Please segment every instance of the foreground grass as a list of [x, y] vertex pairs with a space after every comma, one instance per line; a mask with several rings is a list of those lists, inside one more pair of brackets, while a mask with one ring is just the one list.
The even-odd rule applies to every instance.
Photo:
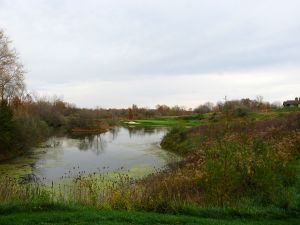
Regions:
[[31, 204], [27, 205], [19, 204], [2, 204], [0, 207], [0, 224], [11, 225], [54, 224], [60, 225], [77, 224], [83, 225], [110, 224], [192, 224], [215, 225], [219, 224], [230, 225], [246, 224], [253, 225], [271, 225], [300, 224], [300, 216], [296, 213], [289, 214], [283, 211], [277, 211], [269, 212], [266, 210], [262, 212], [244, 213], [232, 210], [220, 209], [200, 209], [194, 208], [188, 209], [177, 215], [139, 212], [112, 211], [108, 210], [98, 210], [94, 208], [90, 208], [77, 206], [66, 206], [58, 204]]

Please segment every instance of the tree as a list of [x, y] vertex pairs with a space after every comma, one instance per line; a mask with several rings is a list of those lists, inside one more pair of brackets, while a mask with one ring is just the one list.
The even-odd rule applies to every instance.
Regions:
[[9, 40], [7, 36], [5, 36], [3, 30], [0, 30], [0, 100], [3, 101], [5, 100], [9, 102], [12, 97], [16, 96], [20, 97], [22, 95], [25, 88], [24, 79], [24, 72], [23, 65], [20, 63], [16, 50], [10, 47], [11, 42]]
[[168, 112], [170, 112], [170, 107], [166, 105], [158, 105], [160, 104], [156, 105], [156, 109], [161, 116], [167, 115]]
[[134, 118], [133, 113], [133, 112], [132, 108], [129, 108], [128, 111], [128, 118], [129, 120], [133, 120], [133, 116]]
[[9, 106], [6, 101], [1, 101], [0, 104], [0, 152], [4, 152], [9, 150], [13, 147], [11, 145], [13, 140], [14, 134], [14, 129], [13, 114], [12, 110]]
[[206, 104], [200, 105], [196, 108], [195, 107], [194, 112], [201, 114], [204, 114], [212, 111], [213, 107], [213, 103], [208, 102], [204, 103]]

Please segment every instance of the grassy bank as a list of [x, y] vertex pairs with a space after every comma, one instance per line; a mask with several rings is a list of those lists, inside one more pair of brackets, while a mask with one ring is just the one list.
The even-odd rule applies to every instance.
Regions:
[[[234, 205], [242, 199], [248, 199], [259, 204], [274, 205], [285, 208], [299, 208], [300, 204], [300, 189], [297, 185], [298, 167], [294, 167], [294, 162], [299, 156], [300, 137], [299, 133], [300, 129], [300, 113], [291, 113], [283, 116], [271, 117], [266, 120], [237, 120], [231, 117], [223, 123], [218, 123], [190, 128], [178, 127], [171, 130], [164, 138], [161, 143], [162, 147], [178, 153], [185, 156], [185, 160], [183, 160], [179, 169], [171, 171], [163, 177], [165, 184], [169, 189], [176, 188], [176, 192], [180, 192], [181, 198], [189, 199], [202, 205], [209, 204], [215, 204], [221, 206]], [[172, 180], [167, 178], [172, 176]], [[160, 176], [159, 180], [163, 180]]]
[[192, 207], [184, 209], [183, 211], [176, 214], [165, 214], [141, 212], [132, 212], [105, 210], [99, 210], [82, 206], [68, 206], [56, 204], [32, 204], [28, 205], [16, 204], [2, 204], [0, 207], [0, 213], [1, 215], [0, 224], [7, 225], [58, 224], [64, 225], [73, 224], [87, 225], [100, 224], [110, 224], [114, 225], [121, 224], [179, 224], [215, 225], [217, 224], [224, 225], [237, 225], [241, 224], [258, 225], [274, 224], [286, 225], [299, 224], [300, 218], [296, 212], [292, 213], [288, 213], [284, 211], [269, 209], [262, 209], [258, 211], [250, 211], [246, 212], [227, 209], [208, 208], [204, 209]]
[[[189, 127], [200, 125], [202, 124], [202, 120], [210, 115], [208, 114], [202, 115], [194, 114], [196, 115], [182, 116], [166, 116], [156, 117], [148, 119], [140, 119], [134, 120], [132, 121], [136, 124], [132, 124], [133, 126], [142, 127], [160, 127], [158, 126], [167, 127], [172, 127], [180, 125], [184, 126]], [[126, 126], [131, 125], [127, 123], [129, 121], [123, 121], [122, 124]]]
[[[110, 182], [93, 176], [79, 176], [66, 186], [59, 186], [50, 190], [38, 184], [24, 185], [5, 177], [0, 180], [0, 211], [2, 224], [77, 224], [209, 224], [299, 224], [300, 190], [300, 178], [299, 174], [300, 164], [299, 156], [300, 136], [300, 113], [273, 112], [266, 120], [263, 114], [252, 119], [253, 114], [248, 114], [247, 117], [229, 118], [224, 115], [208, 114], [203, 118], [197, 118], [201, 121], [209, 121], [209, 125], [194, 126], [190, 128], [183, 126], [179, 127], [175, 126], [164, 138], [162, 145], [184, 156], [181, 162], [170, 165], [169, 169], [160, 171], [140, 180], [135, 180], [124, 174]], [[192, 118], [181, 117], [180, 121], [188, 121]], [[179, 118], [172, 118], [173, 121], [179, 121]]]
[[[188, 127], [207, 125], [226, 122], [227, 118], [226, 113], [222, 112], [209, 112], [211, 113], [200, 114], [196, 114], [184, 116], [165, 116], [155, 117], [147, 119], [139, 119], [133, 120], [134, 124], [128, 124], [129, 121], [121, 121], [121, 124], [125, 126], [146, 127], [160, 127], [158, 126], [167, 127], [173, 127], [177, 126]], [[234, 121], [246, 120], [253, 121], [261, 121], [269, 119], [280, 118], [285, 116], [291, 113], [300, 111], [300, 108], [279, 108], [281, 109], [276, 109], [265, 112], [261, 112], [257, 111], [247, 112], [235, 115], [230, 115], [231, 122]]]

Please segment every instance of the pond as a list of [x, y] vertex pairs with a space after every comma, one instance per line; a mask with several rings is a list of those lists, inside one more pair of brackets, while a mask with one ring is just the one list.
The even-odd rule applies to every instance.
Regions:
[[9, 176], [17, 177], [29, 180], [40, 181], [44, 183], [55, 181], [64, 178], [70, 178], [82, 174], [118, 172], [116, 171], [131, 173], [136, 177], [143, 176], [163, 167], [169, 163], [178, 159], [177, 156], [162, 149], [159, 144], [162, 138], [167, 132], [168, 128], [131, 128], [117, 127], [104, 133], [95, 135], [71, 137], [67, 136], [60, 137], [52, 136], [45, 144], [46, 147], [33, 149], [29, 154], [4, 163], [0, 163], [0, 172]]

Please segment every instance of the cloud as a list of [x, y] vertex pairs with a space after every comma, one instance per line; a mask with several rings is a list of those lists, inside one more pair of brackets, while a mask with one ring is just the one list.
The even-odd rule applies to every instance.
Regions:
[[[287, 99], [292, 99], [300, 94], [298, 92], [300, 84], [300, 69], [286, 69], [280, 70], [269, 69], [253, 72], [217, 74], [187, 75], [176, 76], [171, 78], [167, 76], [158, 76], [150, 78], [141, 78], [134, 80], [104, 81], [77, 83], [71, 83], [66, 85], [44, 86], [38, 89], [39, 93], [51, 95], [56, 94], [63, 97], [67, 102], [73, 102], [82, 107], [128, 107], [134, 104], [145, 107], [155, 107], [156, 104], [162, 104], [177, 105], [189, 107], [195, 107], [207, 101], [217, 102], [218, 101], [223, 101], [225, 96], [229, 99], [239, 99], [242, 97], [255, 99], [258, 95], [262, 96], [268, 101], [283, 101]], [[290, 76], [285, 76], [287, 72]]]
[[[258, 72], [272, 68], [274, 74], [281, 72], [286, 68], [288, 72], [300, 66], [300, 17], [299, 13], [300, 1], [294, 0], [279, 1], [239, 0], [226, 0], [205, 1], [189, 0], [184, 1], [170, 0], [144, 0], [126, 0], [122, 1], [112, 0], [88, 0], [84, 2], [77, 0], [55, 0], [51, 1], [41, 0], [0, 0], [0, 25], [10, 37], [28, 71], [27, 84], [30, 89], [65, 87], [76, 88], [85, 96], [89, 96], [90, 105], [97, 105], [99, 100], [89, 93], [90, 89], [84, 87], [94, 84], [110, 84], [110, 89], [122, 89], [124, 85], [130, 87], [137, 86], [152, 89], [154, 84], [150, 85], [153, 79], [160, 83], [166, 82], [166, 86], [159, 89], [161, 98], [156, 98], [156, 93], [149, 94], [143, 93], [139, 101], [151, 103], [160, 99], [170, 101], [169, 94], [175, 92], [169, 83], [176, 84], [183, 95], [189, 95], [190, 91], [188, 85], [184, 91], [177, 82], [184, 76], [196, 82], [207, 79], [206, 85], [212, 87], [215, 83], [207, 83], [210, 77], [214, 77], [219, 74], [236, 74], [234, 78], [242, 82], [247, 78], [255, 80], [264, 75]], [[112, 105], [122, 104], [114, 92], [105, 91], [107, 100]], [[228, 86], [222, 86], [211, 95], [221, 95], [227, 92]], [[135, 98], [136, 92], [126, 90], [129, 99]], [[75, 103], [82, 104], [80, 96], [72, 98]], [[285, 77], [289, 80], [293, 75], [285, 73]], [[248, 93], [240, 91], [241, 97]], [[276, 98], [275, 91], [273, 97]]]

